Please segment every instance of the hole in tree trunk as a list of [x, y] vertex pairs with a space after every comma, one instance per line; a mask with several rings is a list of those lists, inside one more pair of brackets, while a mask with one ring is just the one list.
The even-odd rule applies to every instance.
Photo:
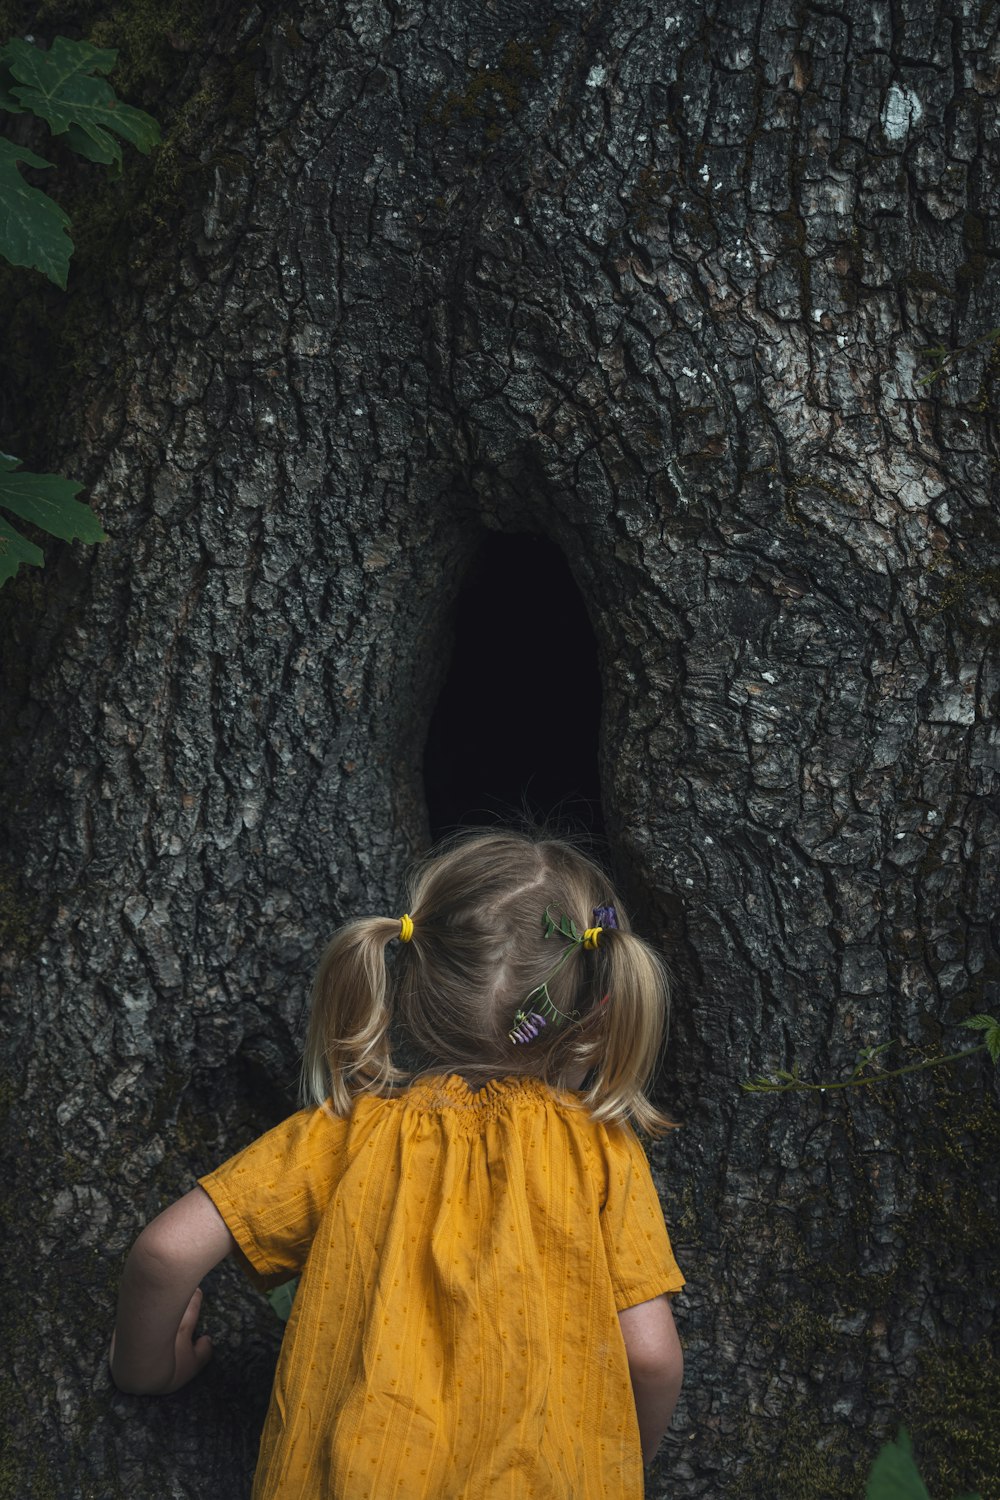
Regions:
[[437, 838], [459, 825], [541, 820], [601, 843], [604, 838], [598, 767], [598, 737], [601, 703], [596, 641], [582, 597], [559, 547], [532, 534], [489, 534], [457, 597], [452, 663], [430, 723], [424, 764], [425, 786], [432, 837]]

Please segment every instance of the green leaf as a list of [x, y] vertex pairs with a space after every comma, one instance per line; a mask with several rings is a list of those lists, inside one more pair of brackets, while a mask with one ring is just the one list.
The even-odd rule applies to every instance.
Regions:
[[867, 1047], [859, 1051], [855, 1067], [851, 1077], [855, 1079], [865, 1076], [870, 1078], [871, 1074], [865, 1074], [865, 1069], [871, 1067], [877, 1070], [880, 1066], [877, 1061], [885, 1051], [894, 1044], [890, 1041]]
[[40, 549], [25, 539], [13, 526], [6, 517], [0, 515], [0, 586], [14, 576], [22, 563], [42, 567], [45, 559]]
[[117, 161], [116, 154], [117, 148], [112, 140], [108, 146], [101, 141], [94, 139], [80, 126], [72, 123], [66, 133], [67, 144], [82, 157], [95, 163], [115, 166]]
[[0, 455], [0, 505], [27, 521], [64, 540], [78, 539], [87, 542], [108, 540], [93, 511], [73, 498], [84, 486], [58, 475], [9, 472], [20, 463], [6, 455]]
[[35, 168], [47, 168], [53, 164], [0, 136], [0, 254], [13, 265], [33, 267], [64, 289], [73, 244], [68, 234], [69, 218], [59, 206], [43, 192], [26, 184], [17, 167], [18, 161]]
[[883, 1446], [876, 1458], [868, 1480], [865, 1494], [867, 1500], [930, 1500], [928, 1492], [921, 1479], [913, 1459], [910, 1440], [905, 1428], [901, 1428], [896, 1443], [890, 1442]]
[[4, 61], [4, 48], [0, 48], [0, 108], [14, 114], [19, 114], [24, 112], [22, 107], [10, 92], [11, 86], [15, 81]]
[[117, 59], [117, 52], [59, 36], [48, 51], [22, 40], [12, 40], [3, 48], [2, 55], [12, 75], [19, 81], [9, 90], [23, 106], [47, 121], [53, 134], [64, 134], [77, 127], [68, 138], [69, 145], [91, 159], [113, 165], [120, 172], [121, 148], [109, 131], [123, 137], [145, 154], [161, 139], [157, 122], [145, 112], [122, 103], [104, 78], [90, 75], [108, 73]]
[[267, 1292], [266, 1295], [273, 1310], [282, 1322], [288, 1322], [298, 1285], [298, 1277]]
[[994, 1064], [1000, 1063], [1000, 1021], [989, 1015], [981, 1013], [962, 1021], [960, 1025], [964, 1028], [983, 1033], [983, 1041]]

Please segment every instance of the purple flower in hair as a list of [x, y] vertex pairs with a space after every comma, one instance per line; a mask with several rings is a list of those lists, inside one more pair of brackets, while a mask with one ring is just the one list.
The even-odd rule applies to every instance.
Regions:
[[546, 1024], [545, 1018], [536, 1012], [529, 1013], [519, 1010], [515, 1017], [515, 1024], [509, 1032], [510, 1039], [515, 1043], [527, 1043], [533, 1041]]
[[617, 929], [618, 925], [615, 908], [612, 904], [605, 906], [599, 906], [593, 909], [593, 915], [594, 925], [609, 929]]

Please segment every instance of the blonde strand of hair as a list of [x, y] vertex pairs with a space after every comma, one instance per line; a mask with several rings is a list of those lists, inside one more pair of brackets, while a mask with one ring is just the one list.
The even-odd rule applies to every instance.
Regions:
[[312, 991], [312, 1002], [302, 1067], [302, 1100], [308, 1105], [320, 1105], [328, 1098], [335, 1113], [342, 1116], [349, 1114], [353, 1097], [362, 1092], [380, 1093], [405, 1076], [392, 1063], [389, 1046], [390, 1015], [385, 956], [386, 945], [399, 935], [399, 919], [364, 918], [348, 923], [336, 933], [322, 956]]
[[606, 1121], [630, 1119], [650, 1135], [662, 1135], [675, 1124], [649, 1100], [648, 1091], [663, 1047], [669, 1008], [669, 982], [665, 967], [655, 952], [632, 932], [620, 931], [607, 945], [607, 980], [608, 990], [596, 1074], [583, 1099], [596, 1120]]

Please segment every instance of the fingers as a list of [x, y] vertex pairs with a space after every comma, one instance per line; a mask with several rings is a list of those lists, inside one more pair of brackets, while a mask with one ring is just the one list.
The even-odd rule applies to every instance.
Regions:
[[173, 1391], [179, 1389], [201, 1371], [211, 1358], [213, 1350], [211, 1337], [205, 1334], [196, 1337], [196, 1326], [203, 1299], [200, 1287], [193, 1294], [179, 1324], [175, 1345], [175, 1363], [174, 1378], [168, 1390]]
[[178, 1338], [185, 1337], [192, 1339], [203, 1300], [203, 1293], [199, 1286], [192, 1295], [178, 1327]]
[[203, 1292], [198, 1288], [193, 1294], [179, 1324], [176, 1343], [178, 1355], [183, 1349], [183, 1354], [187, 1357], [193, 1356], [196, 1369], [200, 1369], [211, 1358], [212, 1342], [210, 1336], [204, 1334], [196, 1338], [196, 1327], [203, 1300]]

